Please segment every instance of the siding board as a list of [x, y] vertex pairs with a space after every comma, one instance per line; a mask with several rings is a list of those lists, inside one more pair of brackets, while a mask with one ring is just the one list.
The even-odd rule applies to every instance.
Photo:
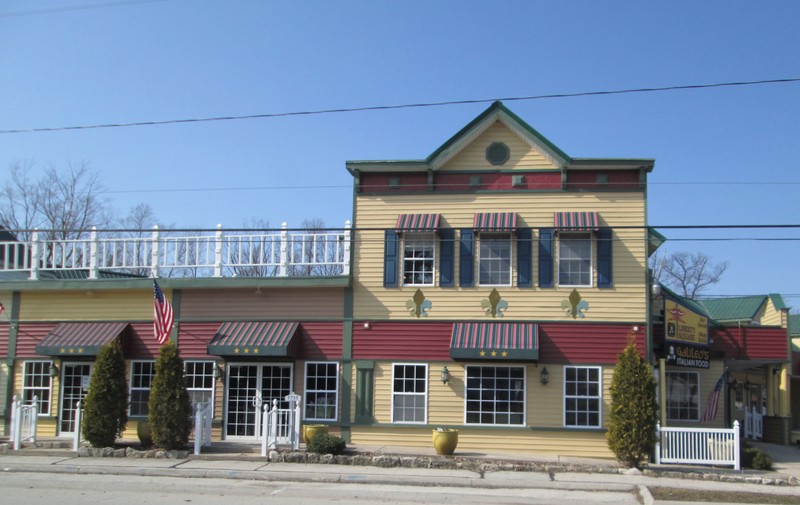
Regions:
[[[304, 320], [323, 319], [341, 319], [344, 295], [344, 290], [340, 288], [321, 289], [279, 288], [261, 288], [257, 289], [214, 290], [183, 290], [181, 302], [181, 321], [204, 321], [252, 319], [262, 321], [272, 319], [285, 320], [300, 319]], [[379, 256], [382, 264], [382, 254]]]

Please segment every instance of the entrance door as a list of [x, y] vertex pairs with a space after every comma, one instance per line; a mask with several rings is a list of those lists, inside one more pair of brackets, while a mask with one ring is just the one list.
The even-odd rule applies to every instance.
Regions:
[[62, 368], [61, 393], [59, 431], [61, 435], [74, 434], [76, 428], [75, 424], [77, 409], [76, 403], [85, 397], [87, 391], [92, 370], [92, 363], [63, 363]]
[[257, 440], [261, 439], [263, 416], [262, 405], [267, 404], [271, 405], [273, 399], [278, 399], [280, 408], [287, 408], [288, 404], [284, 401], [284, 397], [291, 393], [292, 377], [292, 364], [229, 364], [227, 368], [228, 394], [226, 420], [226, 438]]

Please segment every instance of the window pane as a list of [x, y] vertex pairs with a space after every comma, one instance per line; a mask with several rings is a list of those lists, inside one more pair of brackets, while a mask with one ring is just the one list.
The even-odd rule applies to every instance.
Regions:
[[559, 238], [559, 251], [558, 260], [559, 284], [567, 286], [591, 286], [591, 255], [592, 251], [591, 242], [591, 234], [587, 233], [560, 233]]
[[407, 364], [395, 364], [392, 369], [394, 374], [392, 397], [392, 422], [422, 423], [426, 422], [427, 388], [427, 365]]
[[699, 384], [699, 374], [695, 372], [666, 372], [667, 401], [667, 419], [672, 420], [699, 420], [699, 398], [698, 394]]
[[134, 361], [131, 365], [130, 398], [129, 416], [147, 416], [149, 412], [148, 404], [151, 384], [154, 373], [154, 361]]
[[434, 281], [435, 247], [435, 237], [433, 233], [405, 233], [403, 240], [403, 285], [433, 285]]
[[601, 420], [600, 411], [601, 402], [600, 367], [565, 367], [564, 373], [565, 383], [564, 416], [566, 427], [600, 427]]
[[479, 285], [511, 285], [511, 235], [507, 233], [496, 234], [486, 233], [480, 234], [479, 253]]
[[469, 366], [467, 370], [466, 393], [466, 423], [471, 424], [518, 425], [524, 425], [525, 378], [523, 367], [516, 367]]
[[304, 415], [306, 420], [318, 420], [335, 421], [337, 417], [338, 395], [338, 363], [327, 362], [317, 363], [309, 361], [306, 365], [306, 382]]

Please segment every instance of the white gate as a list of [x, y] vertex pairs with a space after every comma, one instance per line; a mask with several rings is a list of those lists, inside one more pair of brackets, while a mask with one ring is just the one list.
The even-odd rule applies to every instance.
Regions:
[[36, 436], [38, 417], [38, 397], [34, 396], [31, 404], [25, 405], [22, 400], [15, 395], [12, 399], [11, 426], [11, 430], [13, 446], [13, 450], [20, 450], [22, 442], [29, 441], [36, 442]]
[[751, 406], [750, 409], [745, 409], [745, 437], [749, 439], [757, 439], [759, 440], [763, 438], [763, 415], [757, 411], [756, 406]]
[[264, 406], [265, 420], [263, 424], [262, 445], [262, 456], [267, 456], [268, 449], [273, 449], [280, 445], [289, 445], [295, 450], [299, 449], [300, 431], [300, 396], [293, 393], [285, 397], [285, 401], [289, 403], [290, 408], [286, 409], [282, 409], [278, 408], [278, 399], [273, 400], [271, 409], [267, 410], [268, 404]]

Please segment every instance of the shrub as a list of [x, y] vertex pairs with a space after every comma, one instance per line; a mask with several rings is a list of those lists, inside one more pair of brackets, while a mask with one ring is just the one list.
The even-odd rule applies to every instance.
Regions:
[[127, 422], [128, 388], [126, 377], [125, 360], [120, 344], [116, 341], [102, 347], [99, 352], [95, 363], [88, 392], [84, 400], [84, 408], [82, 432], [85, 440], [94, 447], [108, 447], [113, 446], [117, 438], [125, 429]]
[[655, 447], [656, 439], [655, 431], [658, 412], [658, 406], [656, 402], [656, 383], [650, 368], [646, 361], [641, 357], [636, 347], [635, 342], [631, 341], [618, 358], [610, 390], [612, 399], [607, 436], [608, 445], [619, 461], [628, 467], [639, 467], [643, 461], [647, 460]]
[[742, 467], [758, 470], [772, 470], [772, 462], [769, 455], [759, 448], [750, 446], [743, 444], [742, 448], [741, 459]]
[[154, 444], [166, 450], [180, 449], [186, 446], [192, 426], [192, 407], [185, 384], [183, 360], [179, 357], [177, 346], [174, 342], [169, 342], [161, 347], [155, 366], [155, 373], [152, 384], [149, 400], [149, 421]]
[[340, 437], [323, 432], [319, 432], [310, 441], [308, 445], [308, 451], [319, 454], [329, 454], [338, 455], [343, 453], [346, 447], [345, 441]]

